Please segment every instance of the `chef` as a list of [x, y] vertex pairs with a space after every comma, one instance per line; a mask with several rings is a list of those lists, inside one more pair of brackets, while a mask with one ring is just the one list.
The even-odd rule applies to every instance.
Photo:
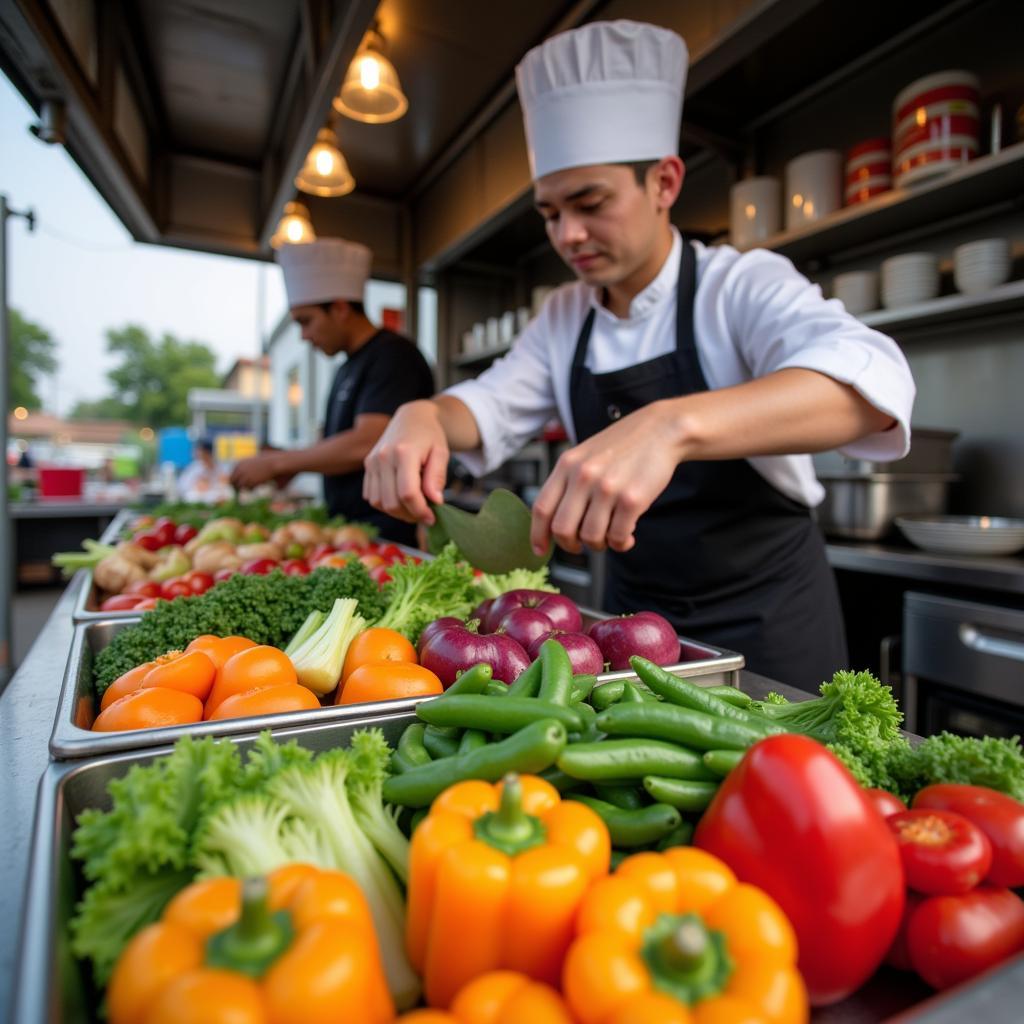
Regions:
[[430, 367], [412, 341], [389, 330], [376, 328], [366, 316], [362, 300], [373, 257], [366, 246], [338, 238], [328, 238], [301, 245], [284, 245], [278, 250], [292, 319], [300, 326], [303, 339], [330, 358], [342, 352], [346, 357], [336, 372], [327, 403], [322, 441], [307, 448], [290, 451], [272, 451], [237, 463], [230, 481], [239, 489], [255, 487], [271, 479], [282, 486], [299, 471], [323, 473], [325, 501], [330, 514], [376, 525], [383, 537], [401, 543], [415, 543], [415, 527], [371, 507], [363, 498], [363, 460], [383, 432], [395, 410], [404, 403], [427, 398], [434, 392]]
[[667, 616], [682, 634], [742, 652], [751, 670], [809, 690], [847, 663], [838, 592], [811, 509], [825, 496], [807, 453], [838, 448], [853, 457], [892, 460], [907, 453], [914, 386], [906, 361], [892, 340], [862, 325], [776, 253], [700, 245], [681, 236], [668, 219], [686, 171], [677, 151], [688, 51], [678, 34], [646, 23], [598, 22], [554, 36], [528, 53], [516, 70], [537, 207], [551, 243], [578, 279], [554, 291], [506, 357], [477, 378], [400, 409], [368, 457], [364, 492], [373, 506], [430, 524], [430, 502], [440, 502], [449, 450], [479, 476], [506, 461], [557, 412], [575, 445], [563, 454], [534, 502], [531, 540], [539, 552], [553, 539], [568, 551], [609, 549], [605, 608], [614, 614], [650, 608]]

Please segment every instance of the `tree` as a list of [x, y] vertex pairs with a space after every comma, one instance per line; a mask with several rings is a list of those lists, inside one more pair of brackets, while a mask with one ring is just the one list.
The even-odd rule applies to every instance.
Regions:
[[100, 418], [117, 418], [156, 428], [186, 424], [189, 419], [187, 395], [191, 388], [217, 387], [219, 383], [214, 352], [202, 342], [180, 340], [167, 332], [157, 341], [153, 341], [142, 326], [128, 325], [122, 328], [107, 330], [107, 352], [120, 357], [120, 364], [106, 374], [114, 389], [114, 395], [95, 402], [79, 403], [72, 415], [78, 419], [90, 413]]
[[56, 352], [57, 343], [44, 328], [26, 319], [16, 309], [9, 309], [9, 320], [10, 410], [22, 406], [28, 409], [39, 409], [42, 403], [36, 391], [40, 377], [53, 374], [57, 368]]

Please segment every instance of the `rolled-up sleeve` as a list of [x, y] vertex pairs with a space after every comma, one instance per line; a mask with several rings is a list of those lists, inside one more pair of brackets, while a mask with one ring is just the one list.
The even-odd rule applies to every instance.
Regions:
[[847, 312], [839, 300], [824, 298], [819, 287], [800, 274], [788, 259], [766, 250], [755, 250], [738, 257], [726, 276], [723, 292], [735, 343], [754, 378], [786, 368], [812, 369], [852, 387], [873, 406], [896, 420], [894, 427], [861, 438], [841, 448], [850, 457], [886, 461], [903, 457], [910, 448], [910, 423], [916, 387], [908, 364], [897, 344], [889, 337], [868, 327]]
[[461, 400], [474, 416], [482, 439], [481, 448], [473, 451], [456, 453], [456, 457], [477, 477], [495, 469], [512, 456], [541, 431], [544, 424], [557, 412], [549, 340], [552, 327], [550, 314], [542, 310], [540, 315], [531, 321], [518, 337], [507, 355], [496, 362], [477, 378], [456, 384], [443, 392]]

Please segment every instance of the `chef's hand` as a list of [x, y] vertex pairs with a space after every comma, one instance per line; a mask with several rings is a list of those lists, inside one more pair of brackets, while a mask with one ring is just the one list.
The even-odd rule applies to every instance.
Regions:
[[252, 489], [268, 481], [283, 475], [276, 454], [271, 453], [240, 460], [231, 472], [230, 483], [238, 490]]
[[637, 521], [667, 486], [681, 458], [667, 421], [670, 409], [658, 401], [632, 413], [562, 454], [533, 504], [531, 542], [538, 555], [547, 550], [551, 537], [565, 550], [578, 554], [584, 545], [594, 550], [629, 551], [635, 544], [634, 533]]
[[447, 437], [440, 420], [437, 407], [432, 401], [413, 401], [400, 407], [365, 460], [363, 496], [372, 506], [400, 520], [433, 524], [434, 518], [429, 502], [441, 505], [450, 452]]

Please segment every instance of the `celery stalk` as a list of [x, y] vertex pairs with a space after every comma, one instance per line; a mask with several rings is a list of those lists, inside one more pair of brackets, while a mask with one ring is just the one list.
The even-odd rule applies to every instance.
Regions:
[[358, 602], [351, 598], [339, 598], [323, 623], [290, 656], [300, 683], [319, 695], [327, 694], [337, 686], [346, 654], [351, 641], [366, 627], [366, 620], [357, 613]]
[[326, 614], [314, 608], [307, 617], [283, 652], [290, 657], [305, 643], [322, 624]]

